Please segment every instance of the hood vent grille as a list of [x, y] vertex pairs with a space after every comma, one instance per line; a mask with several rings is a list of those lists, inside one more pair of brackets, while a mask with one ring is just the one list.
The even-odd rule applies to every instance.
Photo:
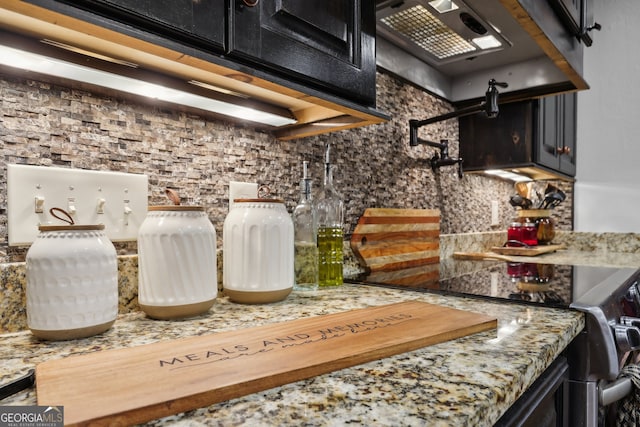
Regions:
[[499, 30], [482, 18], [462, 0], [448, 1], [449, 7], [445, 9], [440, 8], [441, 0], [407, 0], [399, 2], [379, 2], [377, 13], [377, 33], [418, 57], [433, 65], [439, 65], [463, 59], [467, 59], [510, 47], [511, 43], [501, 34]]
[[420, 5], [417, 5], [381, 19], [381, 22], [401, 34], [432, 55], [441, 60], [449, 57], [463, 54], [475, 51], [476, 47], [450, 29], [424, 7]]

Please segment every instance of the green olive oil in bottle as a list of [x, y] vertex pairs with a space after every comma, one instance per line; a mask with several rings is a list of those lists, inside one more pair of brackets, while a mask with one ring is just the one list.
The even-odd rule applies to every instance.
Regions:
[[327, 145], [325, 156], [323, 188], [319, 195], [316, 207], [318, 222], [317, 244], [318, 248], [318, 281], [320, 287], [339, 286], [343, 284], [343, 216], [344, 204], [342, 198], [333, 185], [333, 168], [330, 162], [330, 145]]

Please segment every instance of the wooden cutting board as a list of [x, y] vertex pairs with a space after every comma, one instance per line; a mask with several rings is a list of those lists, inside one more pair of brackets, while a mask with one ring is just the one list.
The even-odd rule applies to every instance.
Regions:
[[37, 399], [39, 405], [64, 406], [65, 425], [130, 425], [206, 406], [288, 383], [475, 333], [496, 328], [497, 319], [484, 315], [416, 301], [400, 303], [290, 321], [241, 330], [150, 344], [131, 348], [103, 351], [41, 363], [36, 368]]
[[527, 256], [535, 256], [548, 253], [551, 253], [561, 249], [565, 249], [566, 245], [558, 245], [540, 245], [533, 247], [528, 248], [522, 247], [506, 247], [502, 246], [496, 247], [492, 247], [490, 251], [500, 254], [506, 255]]
[[427, 209], [411, 209], [367, 208], [359, 220], [351, 237], [350, 244], [352, 250], [362, 265], [371, 271], [385, 271], [401, 269], [423, 265], [439, 263], [439, 257], [440, 211]]
[[513, 257], [498, 254], [491, 252], [454, 252], [452, 256], [454, 259], [467, 260], [491, 260], [512, 261]]
[[531, 257], [553, 252], [561, 249], [565, 249], [566, 245], [542, 245], [530, 248], [516, 247], [492, 247], [490, 252], [454, 252], [453, 257], [457, 259], [476, 260], [481, 260], [492, 259], [508, 261], [517, 261], [517, 256], [527, 256]]

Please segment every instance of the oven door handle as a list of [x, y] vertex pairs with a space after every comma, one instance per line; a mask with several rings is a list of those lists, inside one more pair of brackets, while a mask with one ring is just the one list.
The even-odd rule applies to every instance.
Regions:
[[627, 377], [623, 377], [608, 385], [603, 387], [599, 387], [599, 400], [601, 406], [607, 406], [624, 398], [630, 394], [633, 389], [633, 385], [631, 379]]

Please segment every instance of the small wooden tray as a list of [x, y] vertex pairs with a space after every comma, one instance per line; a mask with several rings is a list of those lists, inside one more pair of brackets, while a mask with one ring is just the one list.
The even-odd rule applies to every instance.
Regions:
[[560, 244], [556, 245], [540, 245], [533, 247], [528, 248], [522, 247], [492, 247], [491, 250], [493, 252], [504, 255], [527, 256], [537, 256], [543, 254], [554, 252], [561, 249], [565, 249], [567, 246]]

